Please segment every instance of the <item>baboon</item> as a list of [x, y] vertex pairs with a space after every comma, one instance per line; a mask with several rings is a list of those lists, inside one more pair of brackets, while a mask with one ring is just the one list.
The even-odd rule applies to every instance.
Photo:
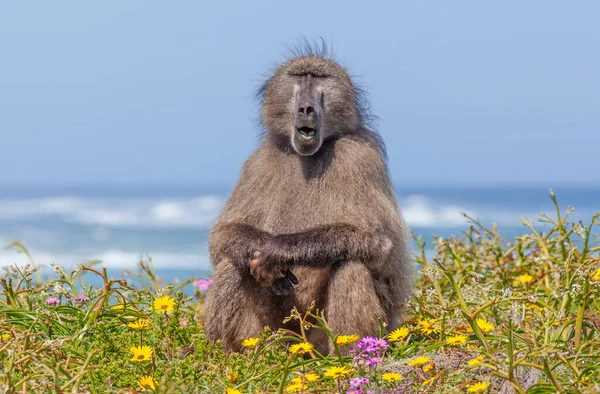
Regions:
[[[365, 98], [344, 69], [323, 50], [308, 47], [280, 66], [259, 91], [264, 131], [260, 144], [244, 164], [238, 182], [210, 232], [210, 255], [215, 277], [206, 299], [205, 329], [208, 339], [221, 341], [226, 349], [237, 351], [244, 339], [258, 335], [266, 325], [276, 329], [284, 326], [282, 321], [294, 307], [303, 312], [314, 302], [334, 332], [365, 336], [378, 334], [380, 330], [379, 318], [391, 329], [399, 324], [401, 306], [409, 297], [413, 277], [409, 253], [409, 238], [407, 228], [401, 216], [389, 175], [384, 145], [377, 133], [371, 129]], [[332, 343], [318, 330], [309, 330], [309, 338], [321, 352], [331, 352]]]

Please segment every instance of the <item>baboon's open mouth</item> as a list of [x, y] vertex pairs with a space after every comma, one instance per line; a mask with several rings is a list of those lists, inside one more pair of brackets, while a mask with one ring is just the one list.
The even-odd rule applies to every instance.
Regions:
[[297, 128], [297, 132], [299, 133], [301, 137], [308, 139], [310, 139], [314, 138], [317, 132], [317, 130], [313, 128], [309, 127], [300, 127], [302, 128]]

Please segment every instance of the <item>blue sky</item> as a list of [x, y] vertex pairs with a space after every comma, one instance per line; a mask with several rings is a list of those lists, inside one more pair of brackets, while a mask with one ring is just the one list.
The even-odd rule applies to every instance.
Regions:
[[600, 2], [587, 1], [566, 3], [558, 1], [363, 2], [340, 1], [302, 2], [261, 1], [215, 2], [186, 1], [66, 2], [2, 2], [0, 8], [0, 180], [7, 184], [127, 184], [170, 183], [186, 184], [233, 183], [245, 158], [258, 143], [254, 91], [273, 63], [281, 60], [285, 46], [303, 37], [322, 37], [333, 46], [336, 56], [371, 94], [373, 112], [381, 118], [378, 129], [387, 143], [391, 173], [396, 183], [527, 184], [550, 186], [567, 183], [600, 185], [598, 153], [600, 145]]

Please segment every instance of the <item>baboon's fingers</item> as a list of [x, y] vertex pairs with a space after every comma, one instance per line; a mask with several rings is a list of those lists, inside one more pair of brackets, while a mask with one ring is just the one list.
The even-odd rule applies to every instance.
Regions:
[[273, 291], [278, 295], [288, 295], [294, 291], [294, 288], [290, 280], [286, 277], [273, 282]]
[[283, 278], [282, 281], [284, 285], [284, 292], [283, 290], [284, 295], [288, 295], [294, 291], [294, 288], [292, 284], [288, 278]]
[[289, 293], [286, 286], [285, 279], [281, 279], [283, 280], [279, 280], [274, 283], [273, 287], [275, 294], [280, 295], [285, 295], [289, 294]]
[[282, 295], [282, 293], [279, 287], [279, 285], [277, 282], [273, 284], [272, 288], [275, 294], [278, 295]]
[[288, 267], [285, 272], [288, 279], [291, 281], [293, 285], [298, 285], [299, 282], [297, 278]]

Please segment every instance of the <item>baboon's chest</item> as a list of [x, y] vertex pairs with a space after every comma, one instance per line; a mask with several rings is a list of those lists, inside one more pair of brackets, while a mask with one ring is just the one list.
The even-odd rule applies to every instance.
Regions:
[[264, 205], [261, 221], [264, 230], [277, 234], [298, 232], [317, 226], [336, 223], [344, 221], [344, 213], [351, 209], [349, 205], [349, 199], [344, 197], [347, 193], [346, 186], [337, 184], [326, 177], [318, 180], [307, 180], [297, 174], [295, 178], [291, 173], [289, 178], [277, 177], [269, 184], [270, 191], [264, 194], [268, 199]]
[[335, 196], [314, 192], [310, 193], [301, 192], [279, 196], [273, 200], [265, 210], [263, 214], [263, 224], [266, 230], [276, 234], [299, 232], [317, 226], [338, 222], [340, 219], [336, 212], [340, 209], [331, 201]]

